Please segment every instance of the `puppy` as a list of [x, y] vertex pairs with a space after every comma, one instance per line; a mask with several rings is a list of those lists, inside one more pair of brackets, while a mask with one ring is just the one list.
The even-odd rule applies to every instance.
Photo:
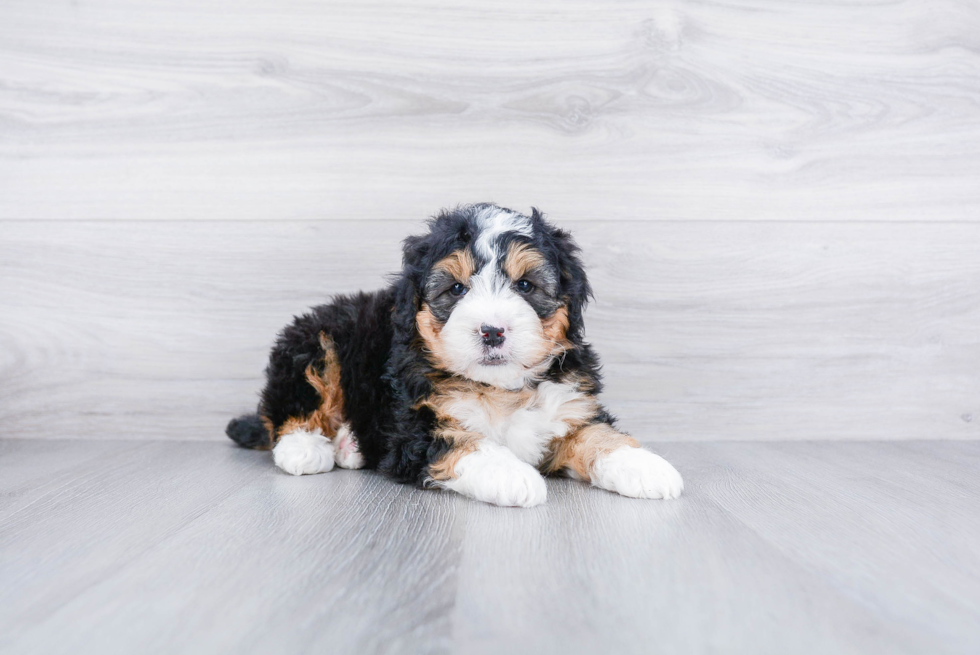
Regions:
[[562, 474], [623, 495], [638, 498], [677, 498], [683, 489], [682, 478], [670, 464], [615, 427], [613, 418], [595, 398], [601, 389], [598, 358], [583, 337], [583, 310], [592, 292], [571, 235], [549, 224], [536, 209], [528, 216], [490, 204], [476, 204], [445, 211], [429, 222], [429, 233], [405, 239], [402, 270], [392, 285], [384, 290], [339, 297], [296, 319], [282, 331], [271, 353], [257, 414], [231, 420], [226, 434], [243, 447], [272, 450], [274, 462], [293, 476], [326, 472], [334, 467], [377, 469], [397, 481], [447, 489], [496, 505], [530, 507], [546, 501], [545, 475]]

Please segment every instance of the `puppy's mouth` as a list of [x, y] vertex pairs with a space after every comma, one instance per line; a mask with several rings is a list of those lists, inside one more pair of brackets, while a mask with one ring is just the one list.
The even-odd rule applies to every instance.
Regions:
[[509, 361], [507, 357], [497, 353], [487, 353], [479, 360], [479, 364], [483, 366], [500, 366], [505, 364]]

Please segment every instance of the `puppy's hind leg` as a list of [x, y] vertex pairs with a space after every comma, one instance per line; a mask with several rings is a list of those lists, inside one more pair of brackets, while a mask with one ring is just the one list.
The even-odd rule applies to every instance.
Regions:
[[[293, 475], [305, 475], [326, 472], [333, 468], [336, 454], [333, 439], [343, 422], [343, 396], [340, 381], [340, 366], [333, 340], [322, 331], [314, 343], [279, 343], [274, 351], [268, 372], [269, 380], [260, 408], [267, 423], [272, 425], [274, 434], [273, 458], [276, 465], [284, 471]], [[312, 359], [304, 368], [297, 368], [297, 363], [303, 363], [305, 355], [307, 360]], [[316, 350], [311, 353], [303, 352], [314, 346]], [[276, 358], [281, 348], [283, 356]]]
[[349, 469], [358, 469], [363, 468], [365, 462], [363, 456], [360, 451], [354, 434], [349, 423], [343, 423], [338, 430], [333, 440], [336, 464], [342, 468]]

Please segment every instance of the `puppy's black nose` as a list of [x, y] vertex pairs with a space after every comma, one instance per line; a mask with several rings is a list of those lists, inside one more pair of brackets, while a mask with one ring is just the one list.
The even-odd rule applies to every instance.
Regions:
[[492, 326], [485, 324], [481, 326], [481, 334], [483, 343], [490, 347], [496, 347], [501, 345], [505, 340], [504, 331], [505, 333], [505, 328]]

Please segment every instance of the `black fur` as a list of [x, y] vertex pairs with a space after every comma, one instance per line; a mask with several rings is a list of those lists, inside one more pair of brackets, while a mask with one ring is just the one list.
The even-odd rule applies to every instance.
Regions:
[[[257, 411], [277, 428], [290, 417], [305, 416], [317, 409], [320, 399], [305, 377], [308, 365], [322, 373], [324, 353], [318, 337], [321, 332], [331, 336], [340, 360], [345, 420], [350, 422], [367, 468], [376, 468], [398, 481], [423, 484], [427, 467], [449, 449], [449, 444], [432, 436], [435, 419], [430, 410], [415, 406], [433, 391], [433, 381], [448, 374], [434, 369], [425, 356], [416, 322], [432, 267], [440, 260], [471, 242], [478, 234], [477, 214], [488, 205], [470, 205], [441, 213], [429, 222], [429, 233], [404, 240], [402, 270], [389, 288], [376, 292], [336, 297], [331, 303], [313, 308], [311, 312], [297, 318], [280, 333], [266, 369], [267, 382]], [[533, 235], [529, 238], [511, 233], [501, 237], [504, 247], [509, 239], [528, 241], [544, 255], [558, 276], [553, 302], [568, 307], [569, 326], [565, 336], [575, 346], [554, 362], [544, 378], [555, 380], [572, 372], [586, 379], [596, 394], [601, 388], [598, 358], [584, 339], [583, 312], [592, 292], [571, 235], [547, 223], [540, 211], [532, 210]], [[227, 427], [228, 436], [244, 447], [269, 447], [271, 438], [257, 415], [234, 419]], [[609, 422], [613, 419], [603, 410], [595, 420]]]

